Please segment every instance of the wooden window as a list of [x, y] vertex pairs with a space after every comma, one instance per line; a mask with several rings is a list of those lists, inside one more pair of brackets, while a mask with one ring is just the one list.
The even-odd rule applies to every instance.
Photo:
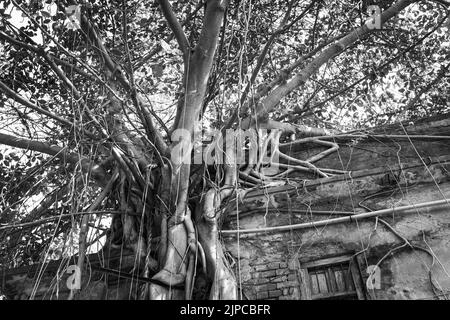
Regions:
[[324, 259], [311, 262], [301, 263], [301, 269], [299, 270], [301, 283], [301, 290], [303, 299], [311, 300], [332, 299], [354, 300], [361, 299], [365, 299], [364, 289], [362, 283], [361, 276], [357, 261], [352, 259], [352, 255], [347, 255]]

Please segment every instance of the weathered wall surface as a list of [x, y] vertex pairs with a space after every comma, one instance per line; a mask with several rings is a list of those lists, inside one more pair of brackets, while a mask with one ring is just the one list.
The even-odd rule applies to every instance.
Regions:
[[[236, 271], [239, 263], [243, 293], [250, 299], [264, 299], [268, 298], [287, 299], [302, 299], [298, 270], [302, 263], [343, 254], [354, 254], [368, 248], [360, 255], [365, 263], [362, 267], [363, 277], [367, 278], [368, 274], [364, 272], [368, 265], [374, 265], [390, 250], [403, 243], [395, 234], [379, 222], [375, 230], [375, 218], [370, 220], [332, 225], [304, 230], [296, 230], [272, 234], [264, 233], [239, 235], [239, 246], [235, 236], [225, 236], [224, 241], [235, 262]], [[415, 210], [397, 215], [384, 217], [396, 231], [416, 245], [430, 247], [438, 259], [432, 269], [433, 281], [444, 290], [450, 290], [450, 278], [445, 270], [450, 270], [450, 206], [443, 205], [435, 208]], [[428, 274], [432, 261], [429, 255], [421, 251], [404, 248], [393, 255], [380, 265], [381, 271], [381, 288], [368, 293], [375, 299], [422, 299], [432, 297], [433, 293]], [[241, 229], [281, 225], [317, 220], [318, 216], [308, 216], [308, 214], [284, 213], [270, 210], [267, 214], [263, 212], [239, 219]], [[408, 188], [408, 194], [373, 200], [373, 207], [391, 207], [394, 201], [396, 205], [406, 205], [442, 199], [442, 195], [435, 185]], [[328, 200], [315, 200], [310, 196], [304, 194], [290, 200], [293, 208], [304, 208], [306, 203], [312, 210], [329, 209], [330, 203], [340, 197], [339, 202], [352, 202], [349, 198], [343, 198], [341, 193], [329, 194]], [[450, 182], [439, 184], [440, 189], [445, 196], [450, 197]], [[352, 201], [361, 201], [354, 193]], [[228, 223], [231, 228], [235, 227], [235, 223]]]
[[[450, 204], [414, 209], [381, 217], [391, 226], [393, 230], [374, 218], [337, 224], [280, 232], [262, 232], [236, 235], [224, 234], [223, 240], [228, 250], [242, 289], [243, 298], [254, 299], [305, 299], [305, 294], [299, 271], [303, 263], [346, 254], [354, 255], [359, 262], [364, 288], [368, 275], [366, 266], [375, 265], [392, 250], [379, 266], [381, 270], [380, 288], [365, 290], [365, 298], [370, 299], [426, 299], [443, 297], [443, 293], [450, 292]], [[237, 215], [236, 200], [227, 207], [228, 217], [222, 229], [236, 230], [238, 217], [240, 230], [290, 225], [333, 218], [375, 210], [416, 204], [450, 198], [450, 140], [434, 139], [427, 137], [408, 139], [404, 137], [350, 140], [340, 144], [339, 151], [315, 163], [318, 167], [351, 170], [349, 174], [313, 180], [303, 173], [296, 174], [293, 179], [284, 185], [249, 192], [240, 196]], [[449, 117], [439, 117], [414, 125], [404, 125], [407, 132], [413, 135], [449, 135]], [[305, 159], [326, 149], [310, 144], [290, 147], [290, 154], [299, 159]], [[398, 127], [383, 128], [380, 133], [404, 135], [406, 131]], [[398, 249], [405, 242], [401, 237], [406, 238], [411, 244], [429, 250], [435, 257], [417, 247], [413, 249], [408, 245]]]

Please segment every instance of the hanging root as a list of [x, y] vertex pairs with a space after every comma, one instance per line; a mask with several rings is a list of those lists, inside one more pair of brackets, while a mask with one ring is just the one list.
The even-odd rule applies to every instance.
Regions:
[[199, 240], [203, 247], [207, 266], [207, 272], [208, 278], [212, 283], [210, 295], [210, 299], [215, 300], [221, 299], [228, 300], [233, 300], [237, 299], [237, 284], [233, 273], [226, 261], [221, 243], [218, 238], [218, 223], [214, 204], [221, 203], [216, 201], [218, 192], [211, 188], [207, 193], [202, 207], [199, 208], [198, 217], [198, 228]]
[[[156, 280], [163, 283], [168, 286], [168, 288], [152, 283], [150, 286], [150, 294], [151, 298], [156, 300], [163, 299], [182, 299], [182, 292], [179, 290], [170, 288], [176, 286], [178, 287], [185, 282], [186, 272], [186, 264], [183, 260], [183, 253], [186, 249], [187, 239], [187, 234], [183, 223], [169, 225], [174, 219], [169, 219], [167, 237], [167, 248], [164, 259], [165, 263], [163, 267], [152, 279]], [[180, 253], [179, 248], [186, 248]]]
[[215, 300], [221, 299], [226, 300], [237, 300], [237, 283], [234, 274], [226, 260], [221, 242], [219, 240], [219, 231], [218, 223], [220, 216], [220, 208], [222, 200], [232, 195], [237, 177], [237, 172], [235, 162], [235, 155], [234, 150], [229, 150], [227, 145], [227, 161], [224, 187], [219, 190], [213, 188], [208, 190], [201, 203], [197, 206], [196, 213], [196, 217], [199, 241], [203, 246], [207, 268], [207, 274], [208, 278], [212, 283], [210, 294], [210, 299]]
[[[191, 217], [191, 212], [189, 208], [187, 208], [184, 223], [187, 233], [188, 245], [186, 250], [186, 254], [189, 255], [187, 272], [186, 276], [185, 285], [185, 296], [186, 300], [190, 300], [192, 297], [196, 268], [196, 258], [199, 251], [203, 249], [197, 240], [193, 223]], [[206, 264], [207, 263], [203, 264], [203, 269], [206, 270]]]
[[185, 299], [187, 300], [191, 300], [192, 298], [192, 294], [194, 282], [195, 274], [195, 255], [191, 254], [189, 258], [188, 266], [185, 283]]
[[188, 234], [185, 227], [184, 220], [186, 216], [184, 202], [179, 198], [175, 204], [173, 194], [179, 194], [177, 189], [173, 188], [177, 185], [172, 182], [180, 180], [180, 171], [176, 174], [169, 162], [161, 170], [161, 177], [163, 177], [159, 185], [158, 195], [159, 203], [157, 207], [160, 213], [161, 221], [161, 233], [160, 246], [158, 256], [160, 264], [160, 271], [151, 278], [160, 282], [166, 286], [153, 283], [150, 286], [150, 299], [158, 300], [173, 299], [184, 299], [185, 297], [181, 289], [185, 284], [187, 268], [187, 264], [184, 258], [188, 248]]
[[[260, 185], [264, 185], [271, 182], [284, 177], [295, 171], [313, 172], [320, 177], [328, 177], [335, 174], [343, 174], [345, 171], [318, 168], [313, 163], [318, 161], [339, 149], [338, 144], [333, 142], [320, 140], [318, 137], [305, 138], [288, 144], [280, 144], [280, 138], [284, 131], [275, 129], [270, 132], [267, 136], [259, 136], [260, 142], [258, 149], [259, 153], [254, 152], [250, 152], [249, 157], [249, 164], [245, 170], [239, 172], [239, 179], [241, 183], [253, 187]], [[315, 155], [306, 160], [301, 160], [287, 155], [279, 150], [280, 146], [291, 145], [310, 142], [326, 146], [330, 148]], [[277, 158], [280, 158], [288, 161], [288, 164], [280, 163]], [[278, 172], [279, 168], [286, 169], [282, 172]], [[269, 157], [267, 157], [270, 148], [271, 152]]]
[[197, 240], [197, 244], [199, 251], [202, 267], [203, 272], [206, 276], [207, 272], [207, 268], [205, 252], [201, 244]]

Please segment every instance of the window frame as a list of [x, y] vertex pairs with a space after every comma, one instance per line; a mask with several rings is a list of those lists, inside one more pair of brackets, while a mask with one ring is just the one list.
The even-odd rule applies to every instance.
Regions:
[[318, 268], [323, 267], [324, 269], [328, 266], [341, 263], [348, 263], [352, 280], [353, 282], [358, 300], [365, 300], [366, 298], [365, 289], [363, 285], [363, 279], [360, 270], [360, 261], [359, 256], [355, 256], [354, 254], [347, 254], [338, 256], [311, 261], [300, 263], [300, 268], [298, 269], [300, 281], [300, 288], [302, 299], [307, 300], [316, 300], [336, 297], [348, 295], [350, 292], [345, 292], [334, 294], [312, 295], [310, 279], [311, 278], [308, 270], [312, 268]]

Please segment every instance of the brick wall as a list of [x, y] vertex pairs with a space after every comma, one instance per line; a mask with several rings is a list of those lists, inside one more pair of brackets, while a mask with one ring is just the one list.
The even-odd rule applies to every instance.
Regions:
[[291, 270], [288, 266], [288, 263], [281, 261], [280, 262], [272, 261], [270, 262], [261, 262], [249, 263], [249, 268], [248, 268], [250, 279], [243, 284], [243, 287], [246, 297], [250, 299], [263, 300], [276, 300], [299, 299], [299, 284], [297, 275], [295, 270]]

